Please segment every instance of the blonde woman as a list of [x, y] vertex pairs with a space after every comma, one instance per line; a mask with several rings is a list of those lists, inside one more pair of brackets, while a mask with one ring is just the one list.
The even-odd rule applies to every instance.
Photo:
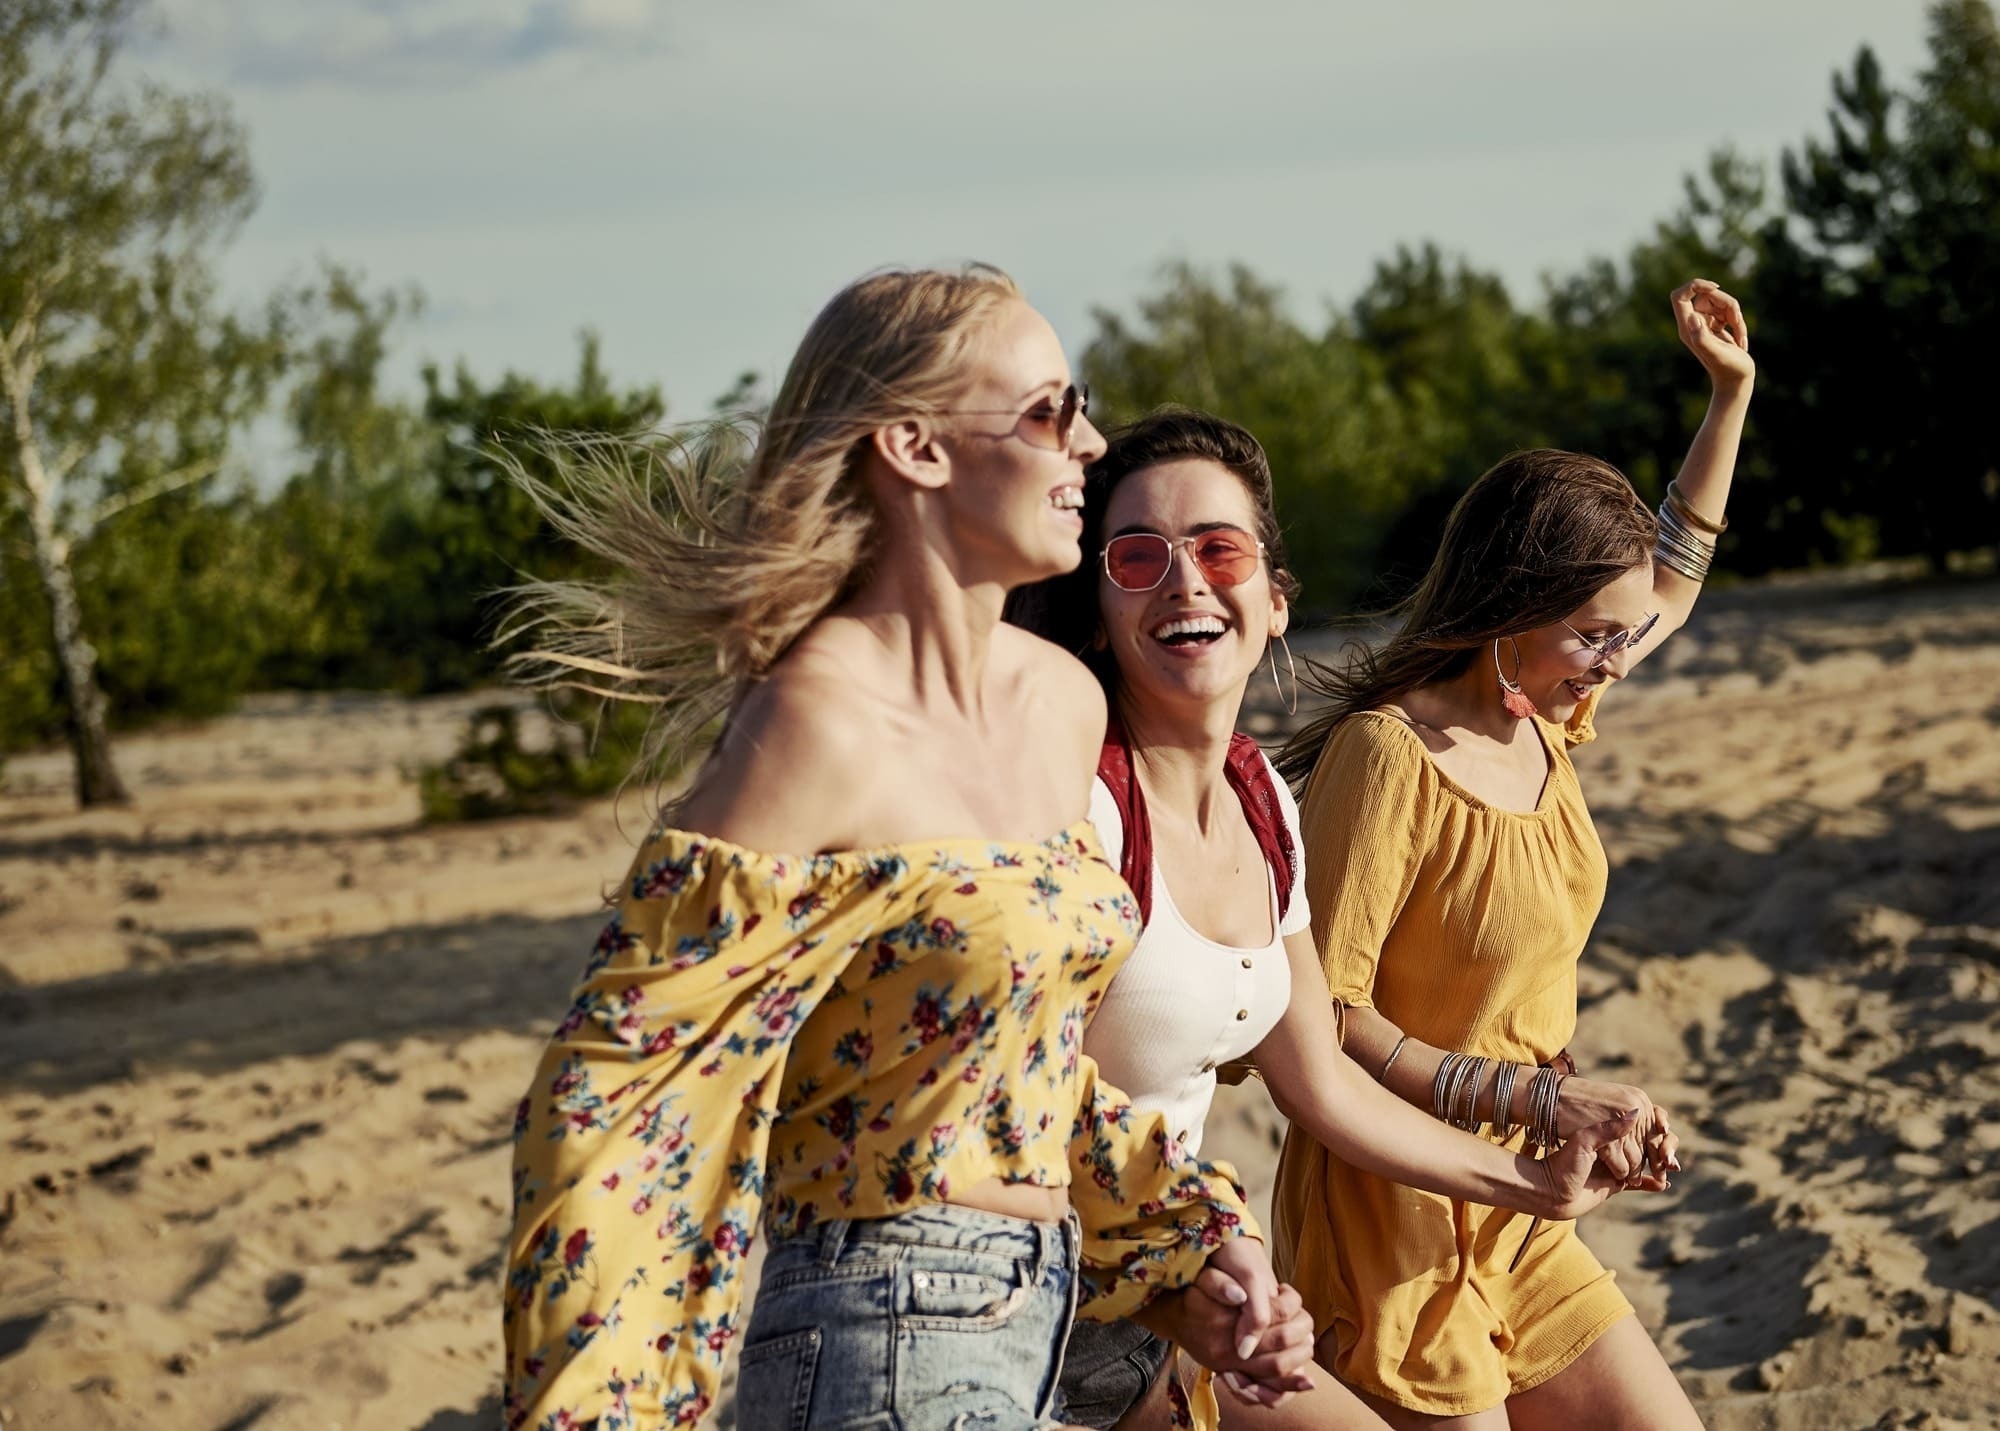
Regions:
[[719, 712], [726, 723], [689, 793], [646, 841], [520, 1110], [506, 1307], [508, 1421], [518, 1427], [693, 1425], [712, 1404], [736, 1326], [745, 1254], [760, 1217], [772, 1240], [742, 1353], [737, 1416], [742, 1426], [1046, 1426], [1073, 1305], [1114, 1318], [1192, 1283], [1208, 1261], [1245, 1292], [1211, 1360], [1265, 1379], [1290, 1374], [1309, 1355], [1309, 1328], [1271, 1312], [1277, 1291], [1229, 1170], [1180, 1157], [1159, 1118], [1137, 1115], [1081, 1052], [1082, 1027], [1134, 937], [1133, 901], [1084, 817], [1105, 705], [1080, 665], [999, 621], [1008, 589], [1076, 566], [1083, 465], [1103, 450], [1052, 330], [997, 271], [878, 273], [836, 295], [806, 334], [746, 464], [725, 447], [658, 460], [662, 502], [617, 479], [631, 449], [616, 444], [568, 453], [569, 489], [545, 494], [560, 525], [617, 567], [613, 587], [545, 589], [533, 610], [566, 639], [552, 644], [558, 673], [590, 672], [662, 701], [664, 739], [679, 743]]

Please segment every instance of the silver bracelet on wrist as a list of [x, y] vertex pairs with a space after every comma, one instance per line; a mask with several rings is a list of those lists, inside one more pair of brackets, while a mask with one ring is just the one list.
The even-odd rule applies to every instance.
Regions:
[[1449, 1126], [1459, 1127], [1458, 1109], [1462, 1099], [1464, 1087], [1469, 1077], [1475, 1070], [1475, 1061], [1471, 1055], [1461, 1053], [1446, 1093], [1444, 1120]]
[[1455, 1052], [1448, 1052], [1442, 1059], [1434, 1076], [1432, 1095], [1432, 1115], [1440, 1121], [1448, 1121], [1448, 1106], [1445, 1095], [1447, 1087], [1457, 1065], [1465, 1056]]
[[1469, 1070], [1462, 1091], [1462, 1103], [1455, 1126], [1464, 1131], [1474, 1132], [1478, 1126], [1476, 1108], [1478, 1091], [1486, 1068], [1491, 1061], [1484, 1057], [1475, 1057]]
[[1453, 1056], [1452, 1074], [1447, 1083], [1438, 1116], [1440, 1120], [1451, 1126], [1454, 1122], [1454, 1115], [1460, 1088], [1471, 1063], [1470, 1055], [1456, 1052]]
[[1542, 1065], [1537, 1070], [1529, 1092], [1528, 1143], [1539, 1151], [1550, 1151], [1559, 1146], [1557, 1111], [1562, 1074], [1552, 1066]]
[[1378, 1083], [1385, 1084], [1390, 1070], [1393, 1066], [1409, 1039], [1409, 1034], [1403, 1034], [1398, 1039], [1376, 1077]]
[[1474, 1059], [1472, 1069], [1466, 1083], [1462, 1113], [1456, 1125], [1464, 1131], [1476, 1133], [1481, 1125], [1477, 1110], [1478, 1095], [1491, 1059], [1482, 1056]]
[[1492, 1123], [1499, 1141], [1506, 1142], [1512, 1135], [1515, 1128], [1511, 1116], [1512, 1097], [1520, 1065], [1507, 1061], [1501, 1064], [1496, 1075], [1493, 1116]]

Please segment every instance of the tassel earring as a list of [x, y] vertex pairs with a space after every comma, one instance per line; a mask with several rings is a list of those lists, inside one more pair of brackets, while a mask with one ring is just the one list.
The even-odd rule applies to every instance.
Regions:
[[[1497, 637], [1492, 645], [1496, 675], [1501, 690], [1503, 706], [1509, 714], [1518, 719], [1525, 719], [1538, 713], [1538, 709], [1532, 700], [1524, 692], [1517, 679], [1509, 679], [1502, 669], [1498, 649], [1499, 641]], [[1521, 664], [1517, 643], [1510, 636], [1509, 643], [1514, 655], [1515, 677], [1520, 676]]]

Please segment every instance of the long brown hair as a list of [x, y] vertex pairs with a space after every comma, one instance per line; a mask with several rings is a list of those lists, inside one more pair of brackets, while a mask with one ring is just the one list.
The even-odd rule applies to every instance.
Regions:
[[1099, 622], [1098, 580], [1106, 514], [1114, 490], [1130, 474], [1165, 463], [1186, 460], [1210, 460], [1231, 473], [1247, 491], [1256, 514], [1256, 536], [1264, 543], [1267, 568], [1274, 588], [1289, 600], [1296, 597], [1301, 584], [1287, 566], [1280, 527], [1273, 505], [1273, 481], [1267, 456], [1254, 435], [1238, 424], [1189, 407], [1166, 405], [1106, 434], [1107, 452], [1085, 472], [1081, 565], [1075, 571], [1018, 589], [1009, 596], [1005, 618], [1080, 656], [1114, 697], [1118, 670], [1112, 654], [1094, 648]]
[[879, 541], [879, 517], [858, 472], [865, 441], [876, 429], [915, 416], [941, 416], [962, 396], [972, 378], [964, 360], [969, 343], [1020, 290], [1001, 270], [974, 264], [962, 271], [887, 270], [854, 281], [823, 307], [806, 334], [762, 423], [739, 419], [653, 436], [541, 439], [557, 478], [544, 483], [513, 462], [510, 474], [529, 491], [555, 529], [604, 561], [612, 574], [602, 582], [530, 583], [518, 590], [502, 641], [529, 634], [535, 647], [511, 658], [514, 670], [533, 685], [581, 687], [602, 696], [657, 706], [647, 754], [653, 761], [675, 762], [818, 619], [865, 580]]
[[1274, 763], [1293, 788], [1302, 788], [1335, 726], [1352, 714], [1382, 706], [1419, 687], [1457, 677], [1496, 640], [1554, 623], [1584, 605], [1602, 588], [1647, 560], [1657, 536], [1656, 520], [1621, 472], [1600, 458], [1554, 449], [1538, 449], [1512, 454], [1481, 475], [1450, 512], [1438, 552], [1417, 589], [1389, 615], [1402, 617], [1399, 631], [1378, 649], [1352, 642], [1339, 666], [1303, 660], [1299, 684], [1331, 704], [1289, 740]]

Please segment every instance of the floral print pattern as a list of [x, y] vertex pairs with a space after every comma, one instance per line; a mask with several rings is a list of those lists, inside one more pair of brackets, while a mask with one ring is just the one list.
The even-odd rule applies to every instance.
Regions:
[[1255, 1230], [1229, 1168], [1183, 1157], [1158, 1115], [1139, 1115], [1082, 1052], [1082, 1029], [1139, 932], [1137, 905], [1084, 822], [1040, 844], [951, 840], [808, 858], [768, 856], [689, 832], [656, 831], [645, 844], [516, 1116], [515, 1217], [505, 1289], [507, 1425], [561, 1431], [595, 1421], [600, 1431], [694, 1425], [712, 1406], [741, 1303], [743, 1267], [756, 1225], [797, 1233], [825, 1217], [884, 1217], [991, 1178], [1067, 1190], [1083, 1227], [1083, 1314], [1111, 1321], [1192, 1280], [1213, 1247]]

